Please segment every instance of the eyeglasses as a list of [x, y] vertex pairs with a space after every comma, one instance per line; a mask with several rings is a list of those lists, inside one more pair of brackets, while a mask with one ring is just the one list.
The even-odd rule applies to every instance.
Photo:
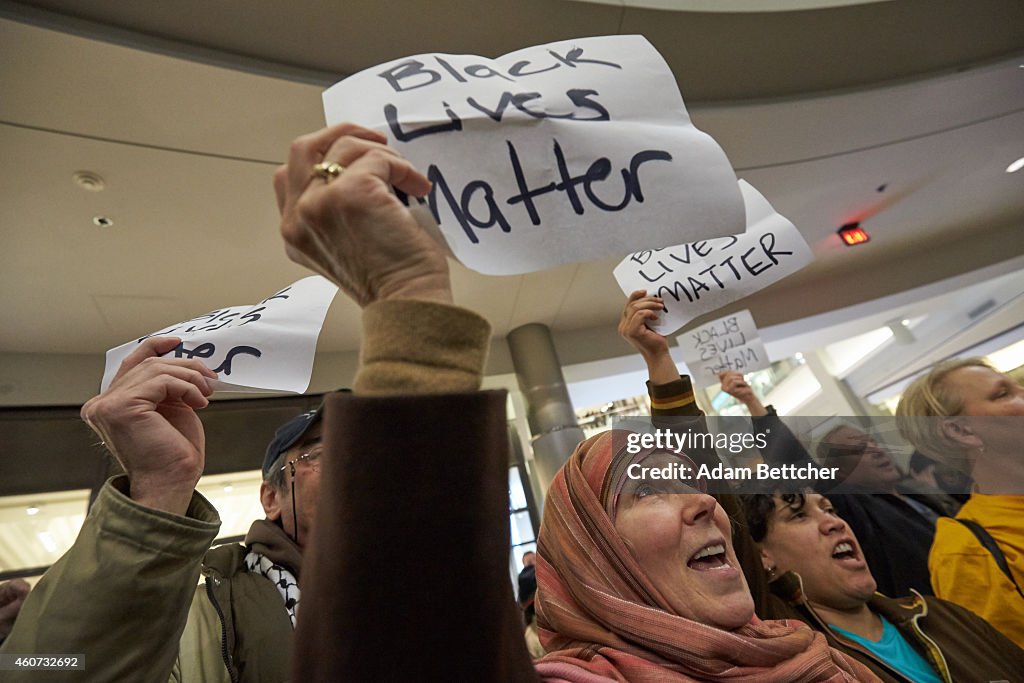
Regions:
[[297, 467], [303, 466], [307, 467], [314, 472], [318, 472], [320, 468], [320, 458], [323, 452], [323, 447], [321, 443], [312, 448], [309, 452], [301, 455], [294, 459], [287, 462], [279, 468], [282, 472], [290, 468], [293, 476]]

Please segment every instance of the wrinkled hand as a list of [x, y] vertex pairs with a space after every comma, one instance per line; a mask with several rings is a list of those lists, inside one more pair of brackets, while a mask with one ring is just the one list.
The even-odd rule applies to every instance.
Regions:
[[663, 310], [664, 305], [661, 298], [647, 295], [645, 290], [637, 290], [630, 294], [619, 323], [618, 328], [619, 334], [635, 348], [648, 360], [659, 356], [668, 354], [668, 341], [666, 337], [652, 330], [645, 324], [649, 321], [656, 321]]
[[84, 404], [80, 415], [100, 437], [125, 470], [131, 482], [130, 497], [145, 506], [184, 515], [205, 463], [205, 436], [201, 422], [195, 410], [205, 407], [212, 390], [208, 380], [218, 376], [198, 360], [158, 357], [174, 348], [181, 341], [175, 338], [153, 337], [143, 342], [124, 361], [107, 390]]
[[[418, 224], [412, 212], [392, 193], [392, 186], [416, 198], [428, 193], [431, 185], [427, 178], [387, 145], [385, 136], [354, 124], [340, 124], [294, 140], [287, 163], [275, 172], [274, 185], [282, 218], [281, 231], [289, 258], [329, 278], [362, 307], [379, 300], [407, 298], [452, 302], [446, 253]], [[346, 168], [338, 178], [324, 179], [312, 175], [314, 164], [333, 161]]]
[[732, 396], [744, 404], [748, 404], [758, 399], [752, 388], [746, 382], [742, 373], [735, 371], [723, 371], [719, 376], [722, 391]]
[[0, 641], [6, 638], [13, 628], [16, 619], [26, 598], [30, 591], [30, 585], [22, 579], [14, 579], [0, 584]]

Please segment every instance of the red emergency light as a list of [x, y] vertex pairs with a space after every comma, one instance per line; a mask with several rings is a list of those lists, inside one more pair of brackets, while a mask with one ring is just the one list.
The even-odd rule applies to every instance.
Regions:
[[858, 222], [844, 224], [837, 232], [844, 243], [848, 246], [853, 246], [867, 242], [871, 239], [866, 231], [860, 227]]

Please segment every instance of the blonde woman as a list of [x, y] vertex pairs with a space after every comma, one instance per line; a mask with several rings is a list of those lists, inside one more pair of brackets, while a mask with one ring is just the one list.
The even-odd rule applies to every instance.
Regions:
[[900, 432], [923, 453], [972, 475], [975, 481], [974, 491], [955, 519], [940, 519], [928, 561], [935, 595], [957, 603], [977, 613], [1019, 645], [1024, 647], [1024, 504], [1024, 412], [1024, 388], [1007, 375], [997, 372], [981, 359], [973, 358], [943, 362], [908, 387], [897, 408]]

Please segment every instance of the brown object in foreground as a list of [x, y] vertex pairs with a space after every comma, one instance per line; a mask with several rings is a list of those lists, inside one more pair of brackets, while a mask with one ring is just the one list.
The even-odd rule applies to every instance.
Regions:
[[335, 394], [327, 399], [323, 432], [326, 447], [316, 525], [304, 570], [292, 671], [293, 681], [395, 681], [424, 680], [537, 681], [522, 635], [522, 627], [508, 575], [507, 444], [504, 391], [456, 394], [375, 397]]

